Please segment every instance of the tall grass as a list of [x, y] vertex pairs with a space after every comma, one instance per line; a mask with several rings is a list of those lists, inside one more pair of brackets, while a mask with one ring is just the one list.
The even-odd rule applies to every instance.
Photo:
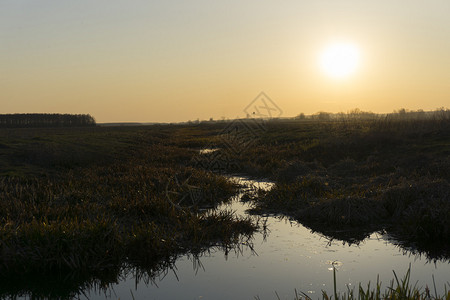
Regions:
[[[347, 292], [342, 293], [336, 292], [336, 270], [333, 265], [333, 275], [334, 299], [351, 300], [357, 299], [370, 300], [382, 300], [413, 299], [417, 300], [428, 299], [443, 299], [447, 300], [450, 299], [450, 292], [445, 285], [444, 295], [439, 295], [437, 292], [433, 276], [433, 293], [429, 287], [422, 288], [417, 286], [417, 281], [414, 285], [411, 281], [411, 267], [409, 267], [403, 278], [399, 278], [395, 271], [393, 271], [394, 277], [390, 282], [389, 286], [382, 291], [382, 284], [378, 277], [375, 286], [371, 287], [370, 281], [365, 288], [360, 284], [355, 292], [355, 287], [351, 289], [347, 287]], [[332, 298], [324, 290], [322, 293], [322, 299], [328, 300]], [[310, 299], [306, 294], [304, 299]]]
[[[333, 264], [333, 293], [331, 294], [322, 290], [322, 300], [329, 300], [333, 299], [338, 300], [418, 300], [450, 300], [450, 289], [449, 291], [445, 285], [443, 294], [438, 294], [433, 276], [433, 287], [427, 287], [423, 288], [417, 286], [417, 281], [415, 284], [411, 282], [411, 267], [408, 268], [405, 275], [400, 279], [394, 270], [393, 273], [394, 277], [390, 282], [389, 286], [384, 288], [378, 275], [375, 285], [372, 287], [370, 281], [365, 288], [360, 282], [357, 288], [354, 287], [350, 289], [347, 285], [347, 292], [338, 292], [337, 281], [336, 268]], [[295, 290], [294, 300], [314, 300], [310, 296], [303, 292], [298, 292]], [[277, 300], [281, 300], [276, 292]], [[256, 300], [260, 299], [259, 297], [255, 297]]]

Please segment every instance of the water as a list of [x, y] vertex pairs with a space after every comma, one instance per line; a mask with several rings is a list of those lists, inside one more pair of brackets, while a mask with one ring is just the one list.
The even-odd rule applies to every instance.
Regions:
[[[137, 281], [132, 274], [128, 274], [125, 279], [111, 286], [106, 292], [86, 291], [87, 298], [92, 299], [187, 299], [255, 299], [256, 295], [261, 299], [277, 299], [275, 292], [283, 299], [294, 299], [295, 291], [304, 292], [314, 299], [321, 298], [321, 289], [331, 293], [333, 286], [332, 261], [338, 261], [337, 281], [338, 289], [343, 292], [347, 291], [346, 285], [357, 286], [360, 281], [365, 287], [369, 281], [375, 285], [378, 273], [383, 285], [387, 286], [393, 277], [393, 269], [400, 277], [405, 274], [411, 263], [411, 283], [419, 282], [418, 287], [428, 285], [433, 292], [433, 274], [439, 294], [443, 294], [445, 285], [450, 279], [450, 263], [446, 261], [429, 262], [425, 257], [417, 257], [389, 242], [385, 235], [374, 233], [358, 245], [350, 245], [337, 241], [331, 241], [299, 224], [274, 217], [267, 217], [268, 235], [266, 240], [262, 234], [256, 234], [253, 242], [254, 250], [244, 247], [242, 251], [232, 252], [227, 255], [217, 250], [203, 256], [197, 261], [188, 256], [180, 257], [175, 264], [176, 270], [169, 270], [162, 278], [157, 278], [152, 282]], [[239, 215], [246, 215], [247, 205], [236, 200], [224, 208], [233, 209]], [[241, 182], [257, 184], [261, 187], [270, 188], [271, 182], [255, 182], [241, 177]]]
[[220, 149], [218, 148], [204, 148], [206, 149], [201, 149], [199, 152], [199, 154], [207, 154], [215, 152]]

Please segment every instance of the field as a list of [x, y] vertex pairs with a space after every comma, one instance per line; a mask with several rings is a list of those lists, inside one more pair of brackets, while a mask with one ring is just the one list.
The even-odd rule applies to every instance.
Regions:
[[30, 282], [36, 282], [34, 294], [50, 297], [57, 281], [65, 296], [75, 295], [87, 285], [98, 283], [102, 285], [117, 281], [122, 268], [129, 268], [151, 277], [169, 265], [179, 254], [190, 253], [194, 256], [211, 247], [221, 247], [231, 250], [249, 239], [257, 225], [247, 220], [238, 219], [228, 212], [203, 212], [203, 207], [213, 207], [236, 193], [237, 185], [216, 174], [188, 166], [188, 162], [197, 151], [180, 146], [184, 141], [177, 136], [182, 127], [122, 128], [22, 129], [2, 129], [0, 135], [2, 176], [0, 183], [0, 295], [11, 295], [11, 286], [19, 294], [29, 289]]
[[65, 296], [75, 295], [88, 285], [103, 286], [118, 279], [124, 267], [151, 278], [163, 270], [181, 254], [190, 253], [195, 256], [211, 247], [221, 247], [231, 250], [251, 241], [252, 233], [261, 227], [248, 219], [237, 219], [232, 213], [207, 210], [230, 198], [238, 190], [238, 184], [228, 180], [223, 174], [238, 173], [258, 178], [270, 178], [276, 185], [269, 193], [255, 189], [244, 197], [252, 203], [254, 214], [279, 214], [292, 218], [325, 235], [351, 243], [358, 242], [373, 231], [384, 230], [404, 246], [433, 257], [449, 257], [450, 237], [450, 121], [448, 112], [428, 118], [409, 117], [325, 120], [240, 120], [191, 124], [118, 127], [0, 129], [0, 296], [20, 294], [31, 288], [24, 278], [34, 278], [39, 274], [34, 293], [51, 298], [48, 285], [58, 281]]

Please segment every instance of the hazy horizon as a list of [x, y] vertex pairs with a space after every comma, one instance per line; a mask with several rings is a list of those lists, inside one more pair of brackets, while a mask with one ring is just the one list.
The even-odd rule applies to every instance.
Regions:
[[[262, 1], [215, 3], [204, 1], [127, 2], [102, 0], [94, 2], [83, 0], [77, 2], [14, 0], [0, 2], [0, 113], [89, 113], [100, 123], [129, 122], [178, 122], [227, 118], [245, 117], [244, 109], [263, 90], [283, 111], [283, 117], [292, 117], [300, 113], [311, 114], [321, 111], [346, 112], [355, 108], [376, 113], [388, 113], [400, 108], [431, 110], [450, 105], [450, 1], [444, 1], [341, 1], [285, 1], [281, 3]], [[320, 66], [322, 53], [332, 45], [343, 42], [357, 46], [358, 60], [351, 74], [341, 78], [329, 77]]]

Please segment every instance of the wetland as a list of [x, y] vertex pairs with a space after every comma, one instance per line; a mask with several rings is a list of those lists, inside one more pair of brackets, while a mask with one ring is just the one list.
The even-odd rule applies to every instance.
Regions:
[[389, 118], [326, 120], [236, 120], [220, 122], [126, 127], [50, 128], [0, 128], [1, 201], [0, 206], [0, 298], [15, 298], [144, 298], [245, 299], [256, 297], [276, 299], [275, 290], [284, 299], [293, 299], [295, 288], [313, 298], [322, 297], [321, 290], [333, 293], [331, 262], [337, 262], [338, 289], [346, 291], [345, 284], [376, 282], [377, 273], [387, 285], [394, 270], [403, 275], [411, 265], [411, 276], [423, 286], [431, 287], [433, 274], [441, 296], [445, 295], [449, 277], [450, 205], [450, 120], [448, 112], [428, 118]]

